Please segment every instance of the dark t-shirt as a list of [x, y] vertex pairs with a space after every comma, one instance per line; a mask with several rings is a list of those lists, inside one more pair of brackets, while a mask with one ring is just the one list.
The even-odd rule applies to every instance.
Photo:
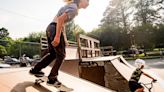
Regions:
[[138, 82], [142, 73], [144, 73], [140, 70], [142, 69], [137, 68], [132, 74], [131, 79], [130, 77], [130, 81], [133, 81]]

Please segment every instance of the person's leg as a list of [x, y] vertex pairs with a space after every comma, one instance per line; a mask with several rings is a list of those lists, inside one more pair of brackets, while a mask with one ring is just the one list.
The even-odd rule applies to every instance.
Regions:
[[36, 67], [35, 65], [34, 70], [38, 71], [42, 71], [40, 70], [48, 66], [56, 57], [56, 56], [55, 52], [50, 51], [52, 52], [46, 54], [41, 60], [37, 65], [36, 63]]
[[144, 88], [140, 83], [136, 83], [136, 88], [135, 92], [144, 92]]
[[56, 57], [56, 53], [51, 43], [52, 42], [55, 35], [55, 33], [56, 25], [51, 23], [48, 27], [46, 31], [47, 35], [48, 44], [48, 48], [49, 52], [48, 50], [49, 54], [48, 52], [41, 60], [38, 64], [37, 63], [33, 69], [31, 69], [30, 73], [33, 74], [40, 73], [38, 74], [43, 73], [39, 71], [42, 71], [40, 70], [48, 66]]
[[58, 71], [65, 57], [64, 53], [63, 55], [61, 55], [57, 54], [56, 56], [56, 60], [53, 66], [49, 76], [50, 79], [56, 78], [57, 74], [58, 76]]
[[139, 88], [134, 92], [144, 92], [144, 88]]
[[50, 84], [55, 84], [53, 83], [58, 82], [57, 77], [59, 69], [65, 57], [65, 43], [64, 38], [62, 33], [61, 35], [60, 42], [58, 46], [56, 47], [55, 48], [56, 56], [56, 60], [49, 75], [48, 77], [49, 81], [46, 82]]
[[144, 89], [142, 85], [137, 82], [133, 81], [129, 81], [129, 87], [131, 92], [143, 92]]

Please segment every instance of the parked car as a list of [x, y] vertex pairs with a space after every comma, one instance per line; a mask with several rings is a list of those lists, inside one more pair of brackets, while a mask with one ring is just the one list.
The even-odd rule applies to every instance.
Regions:
[[0, 64], [0, 68], [10, 68], [11, 66], [12, 65], [6, 64]]
[[4, 60], [4, 63], [7, 64], [13, 65], [18, 64], [20, 64], [20, 61], [19, 60], [15, 58], [11, 58], [10, 56], [6, 56]]

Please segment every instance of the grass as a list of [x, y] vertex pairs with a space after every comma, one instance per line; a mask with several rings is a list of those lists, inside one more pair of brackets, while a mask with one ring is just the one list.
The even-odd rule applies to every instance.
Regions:
[[145, 56], [143, 57], [123, 57], [127, 60], [134, 60], [138, 58], [143, 59], [154, 59], [161, 58], [161, 56]]

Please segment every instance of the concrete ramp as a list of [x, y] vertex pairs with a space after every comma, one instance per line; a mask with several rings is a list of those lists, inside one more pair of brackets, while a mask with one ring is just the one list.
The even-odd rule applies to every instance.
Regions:
[[121, 62], [117, 59], [113, 60], [111, 62], [118, 72], [127, 80], [129, 80], [131, 76], [131, 75], [135, 69], [135, 68], [128, 67], [125, 63]]
[[[36, 79], [35, 77], [28, 74], [28, 70], [29, 72], [30, 68], [9, 68], [7, 69], [0, 69], [0, 87], [2, 92], [53, 92], [51, 91], [56, 92], [54, 87], [46, 86], [38, 86], [34, 84], [35, 79]], [[72, 76], [63, 72], [59, 72], [59, 81], [60, 81], [67, 86], [74, 89], [75, 90], [71, 92], [113, 92], [113, 91], [98, 85], [82, 79]], [[47, 68], [43, 70], [46, 74], [47, 76], [51, 68], [49, 67], [47, 67]], [[45, 83], [44, 85], [46, 85]]]

